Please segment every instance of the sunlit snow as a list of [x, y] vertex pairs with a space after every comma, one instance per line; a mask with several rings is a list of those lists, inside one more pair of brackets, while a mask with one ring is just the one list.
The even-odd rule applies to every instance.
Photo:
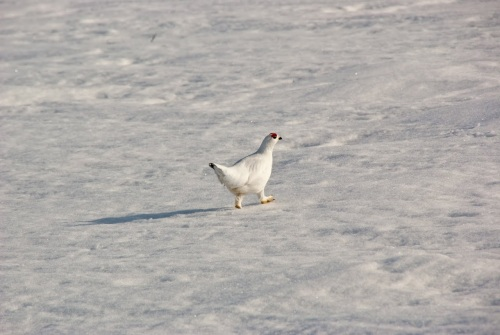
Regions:
[[[0, 333], [12, 334], [499, 334], [500, 320], [500, 20], [498, 0], [337, 1], [91, 0], [9, 0], [0, 2]], [[254, 151], [271, 131], [284, 137], [275, 147], [273, 173], [265, 190], [277, 200], [264, 206], [250, 196], [241, 210], [233, 209], [233, 196], [222, 187], [207, 163], [229, 164]]]

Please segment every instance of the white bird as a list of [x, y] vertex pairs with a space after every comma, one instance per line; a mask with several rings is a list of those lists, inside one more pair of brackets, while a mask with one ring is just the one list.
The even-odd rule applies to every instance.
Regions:
[[241, 209], [243, 197], [247, 194], [257, 194], [261, 203], [265, 204], [274, 200], [274, 196], [265, 196], [264, 189], [271, 175], [273, 159], [272, 155], [275, 144], [283, 138], [274, 133], [269, 133], [264, 139], [258, 150], [254, 153], [239, 160], [232, 166], [228, 167], [218, 164], [210, 163], [209, 165], [215, 172], [219, 180], [229, 191], [235, 195], [235, 207]]

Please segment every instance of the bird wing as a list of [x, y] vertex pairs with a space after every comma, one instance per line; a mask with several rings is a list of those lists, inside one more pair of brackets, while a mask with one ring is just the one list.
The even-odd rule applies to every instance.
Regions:
[[240, 163], [248, 173], [248, 178], [246, 184], [258, 187], [257, 185], [265, 186], [270, 176], [272, 167], [272, 155], [264, 155], [256, 153], [242, 159]]
[[227, 166], [213, 164], [213, 168], [220, 182], [225, 185], [229, 190], [233, 189], [238, 188], [244, 185], [248, 180], [248, 170], [243, 169], [239, 166], [225, 167]]

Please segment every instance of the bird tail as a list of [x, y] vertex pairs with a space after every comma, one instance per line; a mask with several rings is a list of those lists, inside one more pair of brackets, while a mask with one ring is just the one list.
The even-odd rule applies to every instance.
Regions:
[[223, 183], [223, 179], [225, 175], [223, 171], [215, 164], [213, 163], [209, 163], [209, 165], [215, 172], [218, 178], [221, 183], [222, 185]]

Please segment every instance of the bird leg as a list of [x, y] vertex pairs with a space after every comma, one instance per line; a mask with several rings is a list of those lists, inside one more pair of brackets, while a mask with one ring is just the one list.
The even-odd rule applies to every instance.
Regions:
[[262, 191], [258, 193], [259, 201], [260, 199], [261, 204], [265, 204], [271, 202], [275, 200], [273, 196], [265, 196], [264, 191]]
[[235, 198], [235, 208], [241, 209], [242, 207], [242, 205], [243, 195], [237, 195]]

